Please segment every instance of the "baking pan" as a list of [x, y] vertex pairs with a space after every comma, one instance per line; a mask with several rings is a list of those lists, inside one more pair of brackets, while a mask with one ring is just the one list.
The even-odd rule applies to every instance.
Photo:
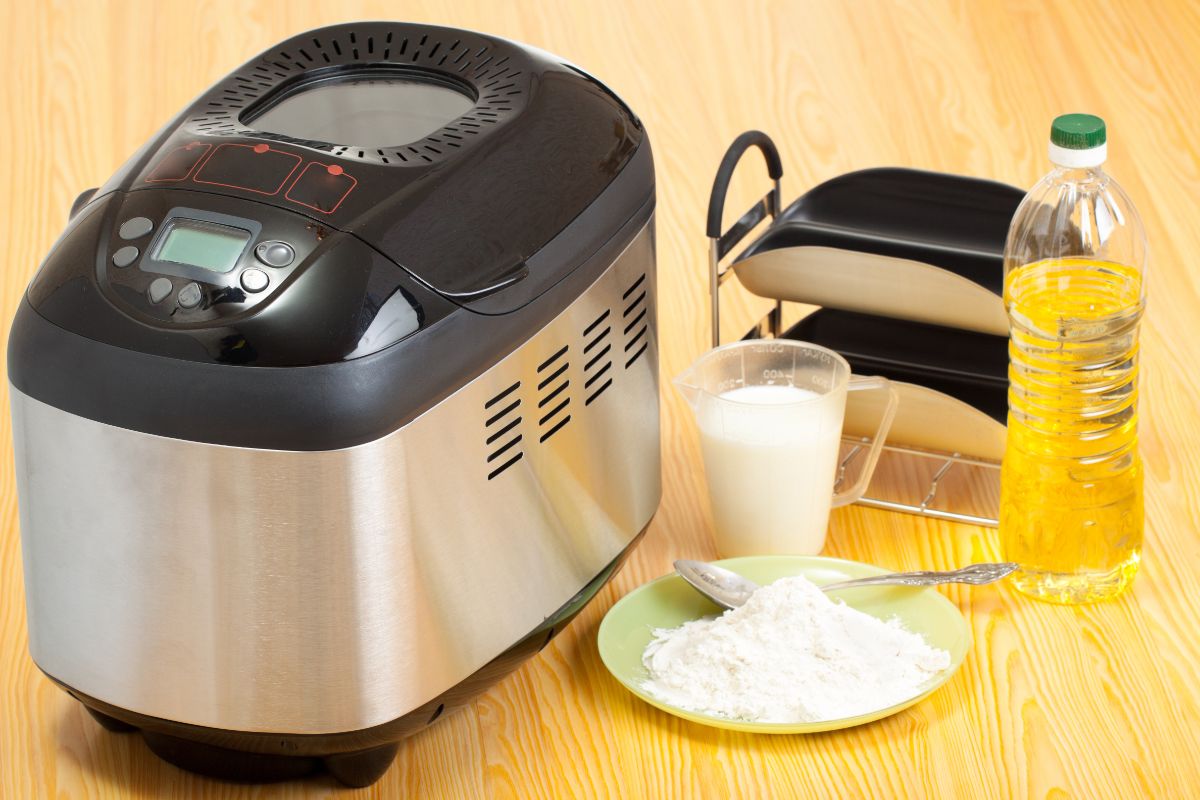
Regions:
[[993, 181], [905, 168], [876, 168], [850, 173], [825, 182], [804, 194], [777, 217], [770, 227], [733, 262], [733, 272], [748, 290], [760, 296], [936, 324], [1006, 337], [1007, 319], [1002, 305], [1003, 249], [1008, 224], [1023, 196], [1020, 189]]
[[[833, 349], [846, 358], [855, 374], [881, 375], [893, 381], [901, 398], [889, 437], [889, 442], [928, 452], [964, 455], [998, 463], [1003, 455], [1007, 401], [1007, 340], [990, 335], [833, 309], [818, 309], [781, 334], [783, 338], [811, 342]], [[859, 393], [849, 397], [845, 429], [850, 436], [868, 436], [874, 430], [882, 409], [876, 407], [879, 398], [870, 393]]]

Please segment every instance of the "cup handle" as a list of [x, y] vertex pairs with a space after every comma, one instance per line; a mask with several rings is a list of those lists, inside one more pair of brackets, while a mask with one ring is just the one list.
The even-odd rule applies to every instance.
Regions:
[[843, 491], [834, 493], [831, 507], [838, 507], [855, 502], [863, 496], [868, 486], [878, 461], [885, 440], [894, 418], [899, 400], [899, 395], [888, 379], [880, 376], [851, 376], [846, 391], [882, 390], [887, 392], [887, 403], [867, 454], [866, 461], [859, 477], [853, 486]]

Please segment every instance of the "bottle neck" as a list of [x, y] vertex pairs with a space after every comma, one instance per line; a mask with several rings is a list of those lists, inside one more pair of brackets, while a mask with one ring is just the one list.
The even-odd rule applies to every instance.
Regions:
[[1051, 162], [1057, 165], [1072, 168], [1083, 168], [1098, 167], [1106, 161], [1107, 151], [1106, 143], [1084, 149], [1074, 149], [1061, 146], [1051, 141], [1048, 145], [1048, 155]]
[[1085, 183], [1102, 181], [1106, 179], [1106, 175], [1103, 169], [1103, 164], [1085, 167], [1078, 167], [1066, 166], [1055, 163], [1054, 168], [1055, 176], [1061, 180], [1074, 183]]

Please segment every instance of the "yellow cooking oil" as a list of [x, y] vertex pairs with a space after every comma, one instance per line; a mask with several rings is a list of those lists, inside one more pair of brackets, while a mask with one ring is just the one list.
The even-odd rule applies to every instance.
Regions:
[[1048, 258], [1016, 267], [1005, 277], [1004, 298], [1010, 319], [1010, 378], [1007, 444], [1002, 471], [1000, 533], [1004, 559], [1023, 565], [1012, 581], [1023, 592], [1041, 600], [1072, 604], [1112, 598], [1128, 586], [1137, 571], [1143, 535], [1143, 470], [1137, 447], [1138, 322], [1145, 306], [1141, 272], [1132, 266], [1084, 258]]

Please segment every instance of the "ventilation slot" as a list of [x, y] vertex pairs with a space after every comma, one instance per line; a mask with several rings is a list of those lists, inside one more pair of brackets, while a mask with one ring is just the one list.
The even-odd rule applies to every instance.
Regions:
[[612, 324], [610, 311], [607, 309], [583, 330], [584, 388], [586, 406], [596, 400], [612, 383], [611, 373], [612, 363]]
[[646, 276], [644, 273], [624, 292], [622, 300], [624, 307], [622, 323], [623, 329], [625, 368], [629, 369], [646, 350], [648, 345], [647, 294], [645, 283]]
[[[190, 119], [192, 130], [205, 135], [239, 136], [251, 134], [257, 138], [303, 146], [345, 158], [387, 164], [433, 163], [519, 110], [530, 85], [529, 76], [509, 65], [509, 56], [498, 56], [490, 43], [439, 39], [437, 33], [429, 32], [410, 37], [381, 25], [369, 25], [359, 30], [343, 31], [333, 35], [292, 40], [284, 50], [274, 51], [243, 73], [232, 76], [209, 97], [205, 110]], [[283, 83], [293, 81], [314, 68], [330, 66], [360, 66], [380, 63], [414, 66], [419, 70], [461, 75], [476, 88], [478, 96], [474, 110], [431, 135], [405, 146], [405, 151], [353, 149], [329, 142], [306, 140], [255, 130], [242, 124], [239, 117], [246, 108]]]
[[489, 470], [488, 480], [492, 480], [522, 459], [523, 452], [520, 446], [523, 437], [519, 427], [522, 421], [520, 413], [521, 399], [517, 391], [520, 387], [519, 380], [493, 397], [484, 404], [486, 442], [488, 453], [486, 462]]
[[569, 413], [570, 393], [568, 346], [564, 346], [537, 367], [538, 392], [538, 416], [539, 442], [545, 442], [572, 420]]

